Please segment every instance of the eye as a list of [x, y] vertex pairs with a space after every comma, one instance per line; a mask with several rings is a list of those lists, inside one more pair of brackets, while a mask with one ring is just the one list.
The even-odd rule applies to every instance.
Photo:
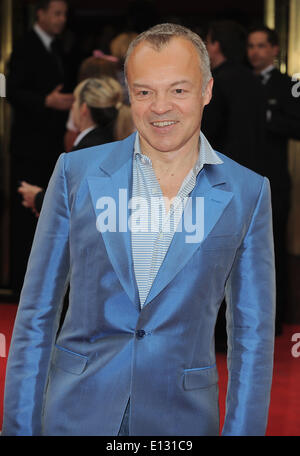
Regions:
[[136, 90], [135, 95], [136, 98], [141, 100], [146, 99], [148, 99], [151, 95], [151, 91], [147, 89], [139, 89], [141, 90]]
[[187, 94], [187, 90], [182, 88], [175, 88], [173, 92], [175, 96], [182, 97], [183, 97]]

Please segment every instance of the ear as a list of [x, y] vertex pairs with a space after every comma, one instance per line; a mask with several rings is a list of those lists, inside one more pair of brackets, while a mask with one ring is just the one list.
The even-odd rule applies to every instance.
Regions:
[[80, 106], [79, 111], [80, 109], [80, 113], [83, 117], [84, 116], [89, 112], [89, 109], [86, 102], [83, 102]]
[[212, 93], [213, 85], [214, 81], [212, 77], [208, 82], [204, 92], [203, 99], [203, 106], [208, 105], [210, 101], [212, 96]]

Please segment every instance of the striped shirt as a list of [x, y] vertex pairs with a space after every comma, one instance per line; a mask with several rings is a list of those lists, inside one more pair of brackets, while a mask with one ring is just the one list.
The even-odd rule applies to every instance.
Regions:
[[218, 164], [223, 162], [213, 150], [204, 135], [200, 132], [200, 144], [197, 162], [184, 179], [182, 184], [174, 201], [171, 205], [168, 213], [165, 212], [162, 191], [153, 169], [151, 159], [141, 152], [139, 136], [137, 132], [134, 148], [132, 195], [131, 206], [132, 211], [131, 218], [131, 238], [134, 269], [140, 298], [140, 304], [142, 308], [155, 278], [167, 252], [181, 217], [187, 198], [195, 187], [197, 176], [205, 164]]

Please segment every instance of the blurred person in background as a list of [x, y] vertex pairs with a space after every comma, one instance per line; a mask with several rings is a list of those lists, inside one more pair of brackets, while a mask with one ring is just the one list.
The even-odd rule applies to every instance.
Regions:
[[277, 307], [276, 318], [276, 334], [281, 334], [284, 320], [284, 311], [287, 299], [286, 240], [287, 225], [290, 205], [290, 191], [291, 185], [288, 167], [288, 139], [300, 139], [300, 98], [293, 95], [293, 86], [295, 82], [286, 74], [282, 74], [276, 67], [276, 61], [279, 51], [279, 41], [277, 32], [265, 26], [258, 26], [250, 30], [248, 35], [247, 48], [248, 59], [260, 84], [263, 97], [264, 117], [263, 121], [264, 135], [263, 153], [258, 163], [259, 167], [258, 171], [270, 179], [272, 195], [274, 241], [276, 268], [276, 286], [277, 298], [276, 303]]
[[[74, 144], [72, 150], [82, 149], [123, 139], [131, 134], [134, 130], [130, 107], [123, 103], [123, 91], [121, 85], [113, 78], [107, 77], [101, 79], [93, 78], [89, 78], [83, 81], [75, 88], [74, 95], [74, 101], [71, 112], [72, 120], [79, 132]], [[40, 212], [44, 196], [44, 190], [37, 186], [23, 182], [18, 190], [23, 197], [23, 207], [31, 208], [37, 216]]]
[[21, 180], [32, 181], [43, 187], [47, 185], [57, 159], [63, 148], [63, 139], [67, 114], [73, 102], [73, 94], [63, 93], [65, 77], [65, 69], [56, 37], [61, 34], [65, 26], [67, 17], [67, 2], [63, 0], [42, 0], [37, 2], [36, 9], [36, 21], [32, 29], [18, 42], [14, 48], [9, 62], [7, 82], [7, 98], [12, 107], [11, 148], [11, 231], [11, 286], [18, 297], [22, 285], [25, 271], [36, 225], [35, 218], [20, 205], [20, 197], [16, 190]]
[[[105, 55], [101, 50], [94, 50], [92, 56], [88, 57], [82, 61], [79, 67], [77, 79], [79, 83], [86, 79], [91, 78], [101, 78], [107, 76], [118, 80], [118, 68], [117, 64], [119, 60], [113, 56], [109, 55]], [[71, 114], [71, 110], [70, 110], [66, 127], [66, 131], [64, 139], [65, 152], [69, 152], [71, 150], [78, 134], [79, 134], [79, 130], [74, 123]]]
[[[215, 149], [220, 151], [244, 166], [256, 171], [261, 157], [261, 153], [263, 130], [263, 114], [260, 89], [260, 85], [249, 68], [245, 64], [246, 60], [246, 32], [237, 22], [227, 21], [217, 21], [209, 24], [206, 40], [206, 45], [210, 60], [214, 80], [212, 100], [204, 110], [202, 122], [202, 131]], [[226, 307], [223, 301], [219, 314], [216, 329], [216, 346], [219, 351], [226, 351], [227, 347], [226, 322], [225, 315]]]
[[210, 59], [214, 83], [212, 100], [204, 111], [203, 117], [202, 130], [215, 149], [220, 151], [241, 164], [256, 171], [257, 161], [262, 142], [262, 108], [260, 86], [249, 68], [245, 65], [246, 54], [245, 50], [246, 40], [246, 32], [239, 23], [227, 21], [217, 21], [209, 24], [206, 40], [206, 45]]
[[131, 42], [137, 37], [137, 33], [132, 31], [130, 32], [124, 32], [118, 35], [111, 41], [110, 46], [111, 54], [117, 59], [118, 63], [118, 67], [117, 78], [123, 88], [124, 92], [124, 103], [130, 104], [129, 96], [124, 74], [124, 63], [127, 50]]
[[[101, 50], [95, 50], [92, 56], [88, 57], [82, 61], [79, 67], [77, 79], [79, 83], [89, 78], [100, 78], [107, 77], [117, 79], [118, 60], [115, 56], [105, 55]], [[38, 216], [42, 205], [44, 195], [44, 191], [42, 187], [35, 185], [24, 180], [20, 184], [18, 191], [22, 196], [22, 205], [25, 207], [31, 208], [34, 214]], [[66, 131], [64, 137], [64, 150], [69, 153], [73, 148], [75, 141], [76, 141], [76, 148], [81, 148], [88, 147], [80, 140], [80, 145], [76, 139], [81, 132], [79, 126], [74, 123], [71, 109], [70, 108], [66, 127]], [[97, 145], [97, 142], [91, 143], [97, 139], [98, 139], [100, 144], [103, 138], [103, 132], [101, 138], [97, 138], [97, 133], [92, 133], [92, 140], [88, 141], [93, 145]]]

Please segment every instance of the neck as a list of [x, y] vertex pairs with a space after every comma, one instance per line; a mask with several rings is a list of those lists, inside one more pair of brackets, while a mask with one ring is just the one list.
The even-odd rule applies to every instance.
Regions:
[[79, 130], [81, 132], [89, 128], [94, 127], [95, 127], [95, 124], [92, 119], [83, 119], [80, 125]]
[[258, 75], [259, 74], [266, 70], [268, 68], [272, 66], [273, 68], [274, 64], [273, 62], [270, 63], [261, 68], [254, 68], [254, 73]]
[[181, 174], [185, 174], [194, 166], [197, 161], [199, 152], [199, 134], [186, 145], [175, 151], [165, 152], [150, 148], [144, 143], [143, 138], [140, 138], [141, 151], [151, 159], [153, 168], [157, 175], [158, 174], [168, 176]]
[[37, 22], [36, 25], [47, 35], [52, 38], [53, 38], [55, 37], [56, 36], [48, 32], [41, 23]]

